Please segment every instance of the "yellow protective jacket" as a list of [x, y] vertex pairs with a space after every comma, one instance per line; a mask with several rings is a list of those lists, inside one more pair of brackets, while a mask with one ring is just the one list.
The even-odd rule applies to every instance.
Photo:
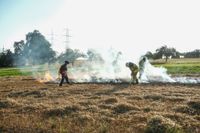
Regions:
[[138, 66], [135, 64], [130, 62], [128, 66], [132, 73], [133, 74], [137, 74], [139, 70]]

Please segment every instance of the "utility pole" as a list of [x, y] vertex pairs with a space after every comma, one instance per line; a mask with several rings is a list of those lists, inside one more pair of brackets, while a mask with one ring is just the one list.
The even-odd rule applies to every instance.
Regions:
[[54, 43], [54, 37], [55, 35], [52, 29], [50, 34], [46, 34], [48, 37], [48, 41], [49, 39], [52, 46]]
[[4, 48], [4, 44], [2, 50], [3, 54], [5, 49]]
[[51, 31], [51, 35], [50, 33], [51, 39], [50, 37], [51, 41], [52, 46], [54, 43], [54, 33], [52, 29]]
[[67, 28], [63, 29], [65, 30], [65, 36], [64, 34], [65, 38], [66, 49], [69, 48], [70, 38], [71, 37], [73, 36], [70, 36], [69, 31], [69, 29]]

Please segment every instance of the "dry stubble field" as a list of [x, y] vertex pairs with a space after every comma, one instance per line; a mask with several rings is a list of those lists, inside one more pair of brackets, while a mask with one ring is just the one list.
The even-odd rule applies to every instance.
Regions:
[[[172, 127], [177, 127], [177, 132], [194, 133], [200, 133], [200, 85], [161, 84], [141, 84], [137, 85], [121, 84], [74, 84], [70, 85], [64, 84], [64, 86], [59, 88], [57, 84], [49, 83], [41, 83], [30, 77], [24, 77], [0, 77], [0, 132], [49, 132], [86, 133], [90, 132], [99, 133], [136, 133], [151, 132], [152, 126], [165, 124]], [[163, 127], [154, 127], [158, 129]]]

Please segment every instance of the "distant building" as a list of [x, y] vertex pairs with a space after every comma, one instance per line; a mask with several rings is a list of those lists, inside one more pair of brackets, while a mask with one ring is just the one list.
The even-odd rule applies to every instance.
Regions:
[[[162, 59], [166, 59], [166, 56], [164, 55], [162, 55]], [[171, 55], [167, 58], [170, 59], [172, 58], [172, 55]]]

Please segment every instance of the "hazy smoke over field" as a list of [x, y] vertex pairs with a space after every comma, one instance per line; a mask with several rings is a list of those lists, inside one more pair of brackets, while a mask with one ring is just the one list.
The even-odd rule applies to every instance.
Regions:
[[[68, 66], [68, 75], [69, 79], [73, 82], [128, 82], [130, 79], [130, 71], [125, 66], [125, 62], [127, 61], [122, 52], [114, 50], [115, 49], [110, 49], [106, 51], [99, 51], [95, 49], [89, 49], [90, 52], [88, 53], [86, 57], [82, 57], [78, 58], [73, 62], [71, 62]], [[59, 82], [60, 76], [58, 72], [59, 68], [64, 62], [60, 63], [57, 60], [56, 63], [47, 63], [42, 65], [38, 65], [28, 66], [29, 70], [31, 70], [32, 76], [36, 79], [41, 82]], [[24, 71], [24, 68], [21, 70]]]
[[[131, 73], [130, 71], [125, 65], [126, 62], [132, 62], [138, 65], [139, 59], [137, 60], [132, 60], [128, 59], [125, 55], [125, 53], [111, 49], [104, 51], [99, 51], [95, 49], [90, 49], [90, 51], [86, 57], [77, 58], [74, 62], [69, 64], [68, 67], [68, 76], [70, 81], [73, 82], [92, 82], [97, 83], [102, 82], [113, 83], [130, 82], [131, 80]], [[184, 77], [179, 77], [171, 78], [167, 73], [167, 69], [162, 67], [155, 67], [150, 64], [148, 60], [145, 63], [145, 67], [144, 72], [140, 80], [138, 81], [141, 83], [153, 83], [157, 82], [168, 83], [200, 83], [200, 79], [195, 79]], [[59, 68], [64, 62], [62, 63], [58, 63], [58, 61], [55, 63], [32, 66], [31, 68], [29, 67], [26, 68], [31, 69], [32, 72], [32, 76], [36, 79], [41, 82], [51, 82], [58, 83], [61, 77], [60, 76], [58, 72]], [[23, 67], [22, 71], [26, 70]]]
[[98, 59], [96, 55], [94, 55], [90, 56], [81, 60], [77, 59], [73, 67], [72, 65], [71, 68], [69, 72], [69, 76], [71, 75], [75, 82], [117, 82], [128, 81], [130, 73], [128, 69], [126, 69], [125, 64], [126, 60], [122, 53], [113, 49], [109, 49], [108, 51], [104, 51], [102, 54], [100, 51], [92, 49], [93, 53], [95, 53], [98, 55]]

